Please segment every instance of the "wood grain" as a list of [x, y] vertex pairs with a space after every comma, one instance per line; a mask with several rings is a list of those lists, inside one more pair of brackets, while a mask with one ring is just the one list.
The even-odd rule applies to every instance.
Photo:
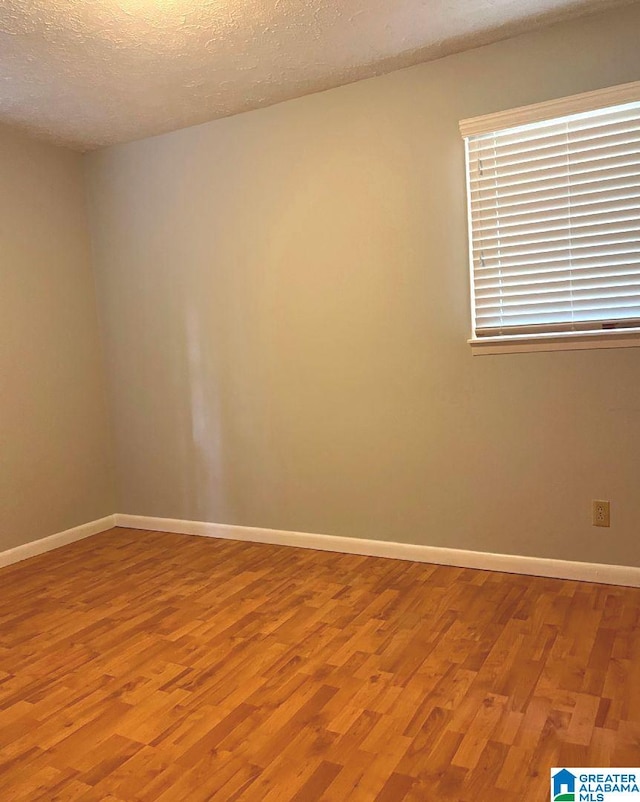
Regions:
[[640, 590], [152, 532], [116, 529], [0, 570], [0, 800], [38, 800], [287, 802], [452, 800], [547, 800], [549, 768], [555, 765], [640, 765]]

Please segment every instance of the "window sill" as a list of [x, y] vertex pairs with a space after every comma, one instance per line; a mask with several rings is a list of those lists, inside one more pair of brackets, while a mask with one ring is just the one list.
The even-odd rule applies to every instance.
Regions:
[[491, 355], [500, 354], [545, 351], [599, 349], [640, 347], [640, 329], [620, 329], [594, 333], [576, 332], [494, 336], [468, 339], [473, 355]]

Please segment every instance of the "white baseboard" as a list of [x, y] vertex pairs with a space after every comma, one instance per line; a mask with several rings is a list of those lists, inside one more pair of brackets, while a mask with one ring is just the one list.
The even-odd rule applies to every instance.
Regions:
[[405, 560], [435, 564], [537, 576], [585, 581], [624, 586], [640, 587], [640, 567], [600, 564], [516, 555], [499, 554], [421, 545], [231, 525], [123, 514], [114, 514], [8, 550], [0, 553], [0, 567], [9, 565], [99, 533], [116, 526], [136, 529], [168, 532], [242, 541]]
[[159, 531], [320, 550], [360, 555], [382, 557], [461, 567], [537, 576], [585, 581], [624, 586], [640, 587], [640, 567], [588, 563], [526, 556], [499, 554], [412, 544], [372, 540], [231, 525], [123, 514], [115, 514], [116, 526], [145, 530]]
[[41, 539], [34, 541], [0, 552], [0, 568], [23, 560], [55, 549], [65, 545], [105, 531], [115, 526], [115, 514], [86, 523]]

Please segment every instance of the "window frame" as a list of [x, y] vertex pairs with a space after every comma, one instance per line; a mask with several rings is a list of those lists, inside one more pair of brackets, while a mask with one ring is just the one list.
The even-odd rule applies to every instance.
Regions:
[[461, 120], [459, 124], [460, 133], [464, 141], [468, 250], [470, 284], [469, 291], [472, 333], [468, 341], [474, 355], [525, 352], [640, 347], [640, 327], [593, 331], [562, 331], [521, 334], [502, 334], [494, 336], [476, 336], [476, 327], [471, 201], [468, 138], [528, 124], [547, 121], [571, 115], [634, 102], [640, 102], [640, 81], [628, 83], [472, 118]]

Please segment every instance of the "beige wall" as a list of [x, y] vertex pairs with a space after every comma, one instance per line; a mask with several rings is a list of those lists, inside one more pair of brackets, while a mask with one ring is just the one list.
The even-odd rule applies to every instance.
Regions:
[[0, 443], [0, 551], [111, 514], [115, 507], [109, 449], [103, 366], [99, 344], [94, 287], [91, 273], [81, 156], [35, 141], [0, 127]]
[[[640, 78], [639, 5], [606, 16], [590, 18], [292, 102], [88, 156], [97, 271], [106, 329], [122, 512], [193, 519], [502, 552], [640, 565], [638, 542], [640, 442], [640, 349], [472, 357], [467, 341], [469, 325], [463, 150], [457, 127], [459, 119]], [[612, 529], [592, 528], [589, 505], [595, 497], [612, 500]]]

